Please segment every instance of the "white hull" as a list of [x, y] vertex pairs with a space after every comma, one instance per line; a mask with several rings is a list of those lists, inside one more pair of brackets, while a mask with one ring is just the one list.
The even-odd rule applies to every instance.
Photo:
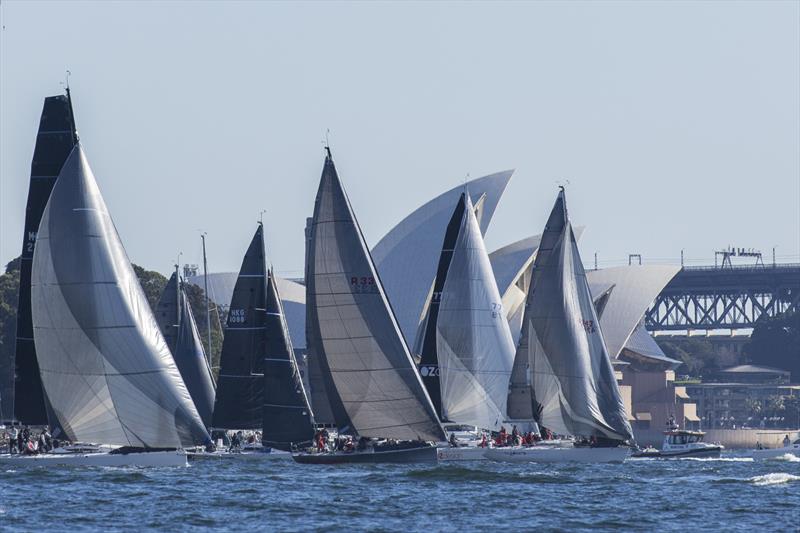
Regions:
[[129, 466], [152, 467], [166, 467], [187, 466], [187, 454], [182, 451], [161, 451], [157, 452], [129, 453], [125, 454], [98, 453], [82, 454], [63, 454], [17, 455], [0, 454], [0, 464], [5, 465], [32, 467], [51, 467], [74, 466], [103, 467], [125, 467]]
[[486, 460], [485, 452], [490, 448], [483, 448], [478, 446], [460, 447], [455, 448], [447, 446], [449, 447], [441, 447], [437, 449], [437, 457], [439, 461], [473, 461]]
[[794, 445], [791, 446], [771, 449], [752, 450], [748, 453], [756, 460], [762, 460], [773, 459], [790, 455], [800, 458], [800, 445]]
[[233, 460], [277, 460], [281, 459], [288, 460], [292, 460], [292, 453], [280, 450], [273, 449], [269, 451], [244, 450], [239, 452], [217, 451], [213, 452], [189, 452], [189, 461], [202, 460], [228, 459]]
[[595, 448], [587, 447], [568, 447], [534, 446], [532, 447], [513, 447], [493, 448], [485, 450], [485, 458], [499, 462], [524, 463], [534, 462], [539, 463], [565, 463], [569, 462], [592, 463], [604, 463], [623, 462], [629, 455], [630, 449], [626, 447], [599, 447]]

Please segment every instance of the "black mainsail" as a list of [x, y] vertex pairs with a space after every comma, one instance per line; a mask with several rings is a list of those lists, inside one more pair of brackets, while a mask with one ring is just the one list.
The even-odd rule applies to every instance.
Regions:
[[266, 303], [266, 347], [264, 363], [264, 391], [262, 443], [275, 448], [290, 451], [295, 444], [311, 442], [315, 431], [313, 416], [296, 360], [284, 313], [283, 307], [272, 270], [268, 271]]
[[566, 207], [565, 193], [562, 188], [547, 222], [533, 266], [531, 282], [526, 300], [521, 335], [513, 366], [508, 399], [508, 416], [515, 420], [533, 419], [557, 433], [581, 436], [592, 436], [623, 441], [633, 437], [607, 350]]
[[212, 423], [212, 427], [219, 429], [261, 429], [264, 398], [264, 360], [267, 344], [266, 318], [265, 307], [267, 288], [267, 273], [262, 224], [258, 227], [245, 254], [234, 289], [228, 314], [220, 361], [220, 367]]
[[38, 230], [43, 212], [64, 163], [78, 141], [69, 89], [66, 94], [45, 98], [31, 168], [31, 173], [25, 220], [20, 269], [20, 279], [15, 350], [15, 374], [13, 410], [16, 421], [31, 425], [41, 425], [57, 422], [53, 416], [48, 416], [49, 409], [42, 385], [34, 340], [31, 310], [31, 268]]
[[359, 436], [405, 440], [444, 440], [445, 435], [392, 311], [362, 233], [338, 176], [331, 155], [328, 149], [316, 198], [310, 236], [306, 285], [307, 302], [315, 344], [313, 348], [325, 376], [328, 397], [345, 412], [336, 417], [341, 430], [347, 430]]

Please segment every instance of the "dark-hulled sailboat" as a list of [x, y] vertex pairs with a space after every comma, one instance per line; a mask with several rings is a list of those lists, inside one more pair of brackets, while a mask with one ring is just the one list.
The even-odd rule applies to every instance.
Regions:
[[[445, 435], [430, 399], [420, 378], [390, 306], [363, 236], [336, 171], [329, 149], [327, 153], [314, 208], [307, 257], [306, 299], [308, 310], [309, 349], [318, 361], [340, 434], [350, 434], [359, 439], [362, 450], [293, 454], [297, 462], [321, 464], [360, 462], [436, 462], [436, 449], [426, 441], [444, 441]], [[368, 439], [391, 439], [398, 442], [366, 446]]]
[[630, 451], [621, 445], [633, 437], [597, 316], [572, 227], [567, 212], [565, 194], [562, 187], [547, 222], [532, 270], [532, 277], [527, 297], [520, 340], [515, 357], [508, 397], [508, 416], [514, 420], [532, 420], [558, 434], [591, 439], [593, 446], [510, 448], [497, 448], [487, 451], [486, 456], [496, 460], [514, 462], [540, 461], [545, 462], [577, 461], [596, 462], [622, 461]]
[[29, 191], [27, 201], [20, 269], [20, 283], [18, 297], [15, 354], [15, 375], [13, 408], [9, 409], [18, 422], [29, 425], [58, 425], [49, 407], [42, 385], [34, 340], [31, 310], [31, 270], [38, 230], [43, 212], [64, 163], [78, 141], [69, 88], [65, 94], [45, 98], [32, 161]]
[[183, 281], [179, 281], [177, 270], [170, 278], [156, 307], [156, 317], [160, 328], [197, 410], [205, 426], [210, 428], [215, 396], [215, 385], [211, 369], [202, 344], [195, 319], [186, 294]]

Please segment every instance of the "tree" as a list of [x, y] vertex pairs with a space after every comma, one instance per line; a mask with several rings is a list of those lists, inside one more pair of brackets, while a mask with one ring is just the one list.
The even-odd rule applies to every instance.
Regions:
[[11, 418], [12, 413], [6, 412], [6, 405], [10, 405], [2, 400], [9, 398], [13, 395], [14, 363], [16, 332], [17, 301], [19, 286], [19, 271], [20, 259], [16, 258], [7, 264], [5, 272], [0, 277], [0, 420]]
[[707, 339], [691, 337], [679, 341], [673, 340], [661, 340], [656, 337], [657, 342], [667, 356], [683, 362], [681, 366], [678, 367], [677, 372], [681, 374], [688, 374], [690, 377], [699, 378], [706, 376], [716, 371], [720, 368], [720, 363], [716, 355], [714, 347]]
[[763, 318], [756, 323], [748, 343], [744, 349], [748, 361], [754, 364], [778, 368], [790, 371], [792, 382], [800, 382], [800, 313], [792, 312], [769, 318]]

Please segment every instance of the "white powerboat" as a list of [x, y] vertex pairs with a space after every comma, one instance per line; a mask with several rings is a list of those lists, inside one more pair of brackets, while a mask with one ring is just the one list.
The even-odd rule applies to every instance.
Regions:
[[664, 439], [661, 450], [650, 447], [632, 454], [632, 458], [688, 458], [707, 457], [718, 458], [724, 448], [722, 445], [703, 442], [705, 433], [700, 431], [693, 431], [678, 429], [670, 429], [664, 432]]
[[761, 448], [750, 451], [750, 454], [754, 459], [759, 460], [773, 459], [790, 455], [800, 458], [800, 437], [793, 442], [790, 442], [785, 445], [778, 448]]

